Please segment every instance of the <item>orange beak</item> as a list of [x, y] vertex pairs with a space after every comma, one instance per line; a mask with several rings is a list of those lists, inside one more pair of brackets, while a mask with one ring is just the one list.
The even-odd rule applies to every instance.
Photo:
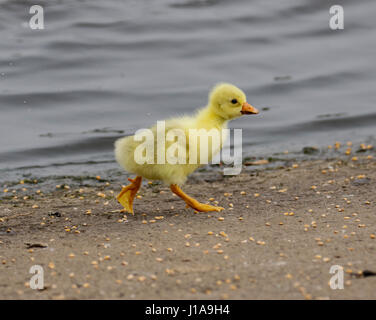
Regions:
[[259, 113], [258, 109], [257, 109], [248, 103], [246, 101], [244, 104], [243, 102], [241, 113], [244, 114], [257, 114]]

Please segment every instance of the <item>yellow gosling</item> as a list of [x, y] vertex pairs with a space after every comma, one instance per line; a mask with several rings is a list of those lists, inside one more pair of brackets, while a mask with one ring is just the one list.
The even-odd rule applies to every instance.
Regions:
[[[133, 213], [133, 201], [135, 196], [141, 185], [142, 177], [151, 180], [160, 180], [170, 186], [171, 191], [184, 200], [187, 206], [199, 212], [220, 211], [224, 208], [201, 203], [187, 195], [179, 188], [187, 181], [187, 176], [193, 172], [202, 165], [199, 160], [195, 163], [190, 163], [190, 149], [196, 148], [197, 154], [197, 159], [201, 159], [201, 149], [198, 143], [194, 143], [189, 139], [178, 139], [177, 142], [182, 149], [186, 150], [184, 161], [176, 163], [158, 163], [158, 154], [162, 153], [166, 158], [167, 150], [177, 141], [165, 137], [162, 145], [157, 142], [157, 124], [150, 129], [153, 134], [154, 142], [151, 143], [154, 148], [153, 160], [140, 164], [136, 150], [145, 142], [134, 140], [135, 136], [129, 136], [118, 139], [115, 143], [115, 156], [118, 163], [127, 171], [136, 175], [136, 179], [129, 179], [131, 184], [123, 188], [117, 198], [127, 212]], [[189, 137], [189, 133], [192, 128], [197, 130], [204, 129], [208, 131], [214, 129], [220, 131], [227, 127], [228, 121], [239, 117], [245, 114], [257, 114], [258, 110], [247, 103], [245, 93], [234, 85], [222, 83], [215, 86], [210, 93], [208, 103], [206, 107], [200, 110], [193, 116], [186, 116], [170, 119], [165, 121], [165, 132], [172, 130], [179, 130], [185, 134], [185, 137]], [[214, 145], [220, 148], [212, 148], [213, 138], [207, 149], [208, 162], [222, 149], [224, 140], [220, 134], [220, 141]]]

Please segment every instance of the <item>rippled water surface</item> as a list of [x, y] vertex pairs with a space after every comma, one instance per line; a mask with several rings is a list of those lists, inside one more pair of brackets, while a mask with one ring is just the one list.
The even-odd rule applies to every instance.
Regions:
[[328, 24], [330, 1], [316, 0], [265, 1], [175, 0], [152, 1], [148, 0], [90, 0], [38, 1], [45, 8], [45, 30], [31, 30], [28, 25], [30, 1], [0, 0], [0, 156], [1, 180], [12, 179], [22, 172], [42, 175], [63, 174], [75, 174], [107, 168], [117, 168], [113, 155], [113, 141], [120, 136], [133, 133], [136, 129], [147, 127], [157, 120], [186, 113], [206, 104], [208, 91], [213, 84], [222, 81], [232, 82], [245, 90], [249, 102], [263, 111], [256, 117], [245, 117], [232, 122], [231, 127], [243, 128], [243, 156], [263, 156], [286, 150], [299, 150], [305, 145], [323, 146], [336, 141], [364, 141], [374, 138], [376, 133], [376, 18], [376, 1], [335, 1], [345, 8], [345, 30], [331, 31]]

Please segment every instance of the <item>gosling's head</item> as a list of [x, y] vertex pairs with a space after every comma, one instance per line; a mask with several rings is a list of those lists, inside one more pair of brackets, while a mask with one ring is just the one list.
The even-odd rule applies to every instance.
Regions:
[[215, 86], [212, 90], [209, 95], [209, 107], [218, 115], [223, 118], [227, 120], [233, 119], [241, 116], [245, 114], [258, 114], [259, 111], [248, 103], [247, 102], [245, 93], [240, 89], [233, 85], [226, 83], [220, 83]]

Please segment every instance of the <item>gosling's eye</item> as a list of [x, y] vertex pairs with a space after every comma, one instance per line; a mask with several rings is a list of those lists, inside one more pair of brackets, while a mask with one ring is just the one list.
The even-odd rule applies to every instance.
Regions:
[[233, 99], [232, 98], [231, 103], [234, 104], [238, 103], [237, 99]]

